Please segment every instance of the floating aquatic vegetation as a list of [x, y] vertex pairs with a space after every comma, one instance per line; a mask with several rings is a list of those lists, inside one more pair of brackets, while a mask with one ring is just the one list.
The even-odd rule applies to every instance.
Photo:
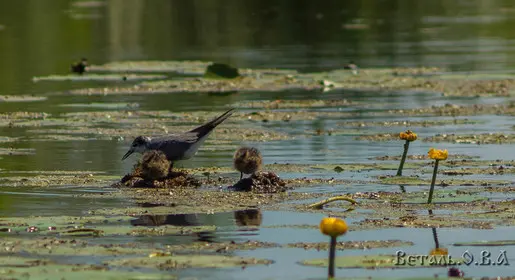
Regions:
[[227, 242], [196, 242], [187, 244], [173, 245], [167, 245], [166, 248], [172, 251], [182, 251], [189, 252], [193, 251], [202, 252], [209, 252], [224, 253], [243, 250], [253, 250], [263, 248], [276, 248], [281, 246], [276, 243], [247, 240], [248, 241], [240, 242], [233, 241]]
[[483, 221], [477, 221], [466, 219], [452, 219], [448, 216], [434, 217], [430, 218], [407, 215], [399, 218], [389, 218], [385, 219], [381, 218], [377, 219], [365, 219], [357, 223], [356, 226], [363, 230], [368, 230], [382, 228], [397, 228], [401, 227], [416, 228], [438, 228], [443, 227], [462, 228], [485, 229], [492, 229], [493, 227], [491, 222]]
[[23, 155], [34, 155], [36, 151], [35, 149], [29, 148], [0, 148], [0, 155], [16, 155], [14, 156]]
[[[412, 246], [415, 244], [409, 241], [393, 240], [375, 240], [371, 241], [342, 241], [336, 243], [336, 249], [339, 250], [349, 249], [362, 250], [368, 250], [378, 248], [403, 247]], [[330, 245], [326, 242], [312, 243], [300, 242], [298, 243], [288, 244], [285, 246], [293, 248], [301, 248], [307, 250], [328, 250]]]
[[376, 141], [391, 141], [398, 140], [398, 134], [392, 133], [384, 133], [384, 134], [364, 135], [358, 136], [354, 138], [357, 140]]
[[[471, 180], [450, 178], [451, 179], [444, 179], [437, 183], [437, 185], [445, 187], [446, 186], [478, 186], [501, 185], [505, 185], [510, 183], [510, 181], [496, 180], [486, 180], [476, 179], [478, 180], [470, 179]], [[430, 180], [422, 178], [418, 176], [379, 176], [379, 183], [383, 184], [392, 185], [416, 185], [420, 186], [424, 185], [428, 185], [432, 182]]]
[[51, 115], [50, 114], [42, 112], [7, 112], [9, 113], [4, 113], [0, 114], [0, 120], [6, 120], [25, 119], [44, 119]]
[[90, 65], [90, 72], [174, 72], [184, 74], [191, 74], [202, 75], [210, 62], [200, 61], [121, 61], [117, 62], [112, 62], [102, 65]]
[[232, 106], [242, 108], [253, 108], [276, 109], [281, 109], [286, 108], [290, 109], [297, 108], [307, 108], [330, 107], [338, 107], [355, 105], [356, 103], [352, 101], [345, 99], [332, 99], [334, 100], [326, 99], [295, 100], [279, 99], [270, 101], [269, 100], [257, 101], [251, 101], [239, 102], [232, 104]]
[[440, 106], [435, 105], [428, 107], [409, 109], [394, 109], [383, 112], [372, 113], [371, 115], [385, 115], [406, 116], [450, 116], [454, 117], [461, 116], [496, 115], [508, 115], [515, 114], [515, 106], [512, 104], [508, 105], [500, 104], [480, 104], [468, 105], [470, 106], [451, 104], [450, 103]]
[[[129, 129], [122, 127], [106, 127], [100, 123], [102, 121], [98, 120], [98, 125], [80, 126], [73, 126], [62, 128], [49, 128], [31, 129], [27, 131], [36, 134], [40, 137], [46, 134], [80, 136], [90, 136], [89, 138], [111, 139], [128, 138], [137, 135], [161, 135], [177, 133], [190, 130], [193, 126], [176, 125], [174, 126], [166, 126], [164, 122], [155, 120], [143, 121], [136, 124]], [[257, 141], [255, 142], [286, 140], [293, 138], [290, 135], [270, 129], [255, 127], [244, 127], [233, 125], [224, 125], [224, 127], [217, 128], [206, 141], [206, 143], [220, 143], [220, 141], [227, 144], [238, 144], [242, 141]], [[108, 122], [115, 124], [118, 121], [114, 119]], [[170, 120], [170, 124], [173, 124], [173, 120]], [[235, 147], [231, 146], [231, 149]]]
[[59, 106], [63, 107], [67, 107], [88, 108], [93, 108], [112, 109], [134, 109], [139, 108], [139, 104], [137, 103], [85, 103], [83, 104], [79, 103], [75, 103], [73, 104], [60, 104]]
[[18, 140], [18, 138], [7, 137], [5, 136], [0, 136], [0, 143], [3, 143], [14, 142]]
[[53, 75], [47, 76], [33, 77], [33, 82], [48, 81], [110, 81], [126, 81], [149, 80], [153, 80], [164, 79], [168, 77], [164, 75], [148, 75], [126, 74], [92, 74], [76, 75], [70, 74], [68, 75]]
[[135, 279], [158, 280], [176, 280], [177, 276], [168, 274], [164, 275], [159, 273], [129, 271], [122, 269], [110, 267], [103, 265], [62, 264], [51, 262], [47, 260], [38, 258], [20, 258], [12, 256], [2, 256], [0, 260], [4, 269], [0, 272], [0, 276], [6, 279], [19, 279], [28, 278], [37, 280], [52, 279], [76, 279], [80, 280], [95, 279], [109, 279], [116, 280]]
[[[380, 156], [369, 159], [375, 160], [388, 161], [396, 161], [401, 159], [401, 156], [400, 156], [384, 155], [386, 156]], [[447, 158], [457, 160], [461, 159], [465, 159], [470, 160], [470, 159], [479, 158], [479, 156], [473, 156], [462, 154], [452, 154]], [[420, 154], [418, 155], [409, 155], [408, 154], [407, 159], [412, 160], [426, 160], [430, 159], [428, 155], [426, 154]]]
[[[394, 255], [357, 255], [353, 256], [340, 256], [335, 259], [335, 266], [339, 268], [356, 268], [379, 269], [383, 268], [390, 269], [396, 269], [420, 267], [448, 266], [450, 260], [448, 256], [436, 256], [428, 257], [425, 262], [417, 261], [411, 261], [407, 265], [407, 260], [412, 258], [408, 255], [407, 255], [400, 259]], [[305, 260], [300, 262], [301, 265], [316, 266], [327, 267], [328, 263], [327, 259], [314, 259], [310, 260]], [[462, 263], [464, 259], [457, 258], [453, 258], [452, 261]], [[421, 259], [419, 258], [413, 257], [413, 259]], [[401, 265], [403, 261], [405, 265]]]
[[121, 266], [133, 268], [156, 268], [160, 270], [173, 270], [187, 268], [215, 268], [238, 267], [245, 267], [255, 265], [267, 265], [273, 263], [271, 260], [248, 258], [233, 256], [205, 255], [182, 255], [160, 254], [154, 254], [147, 257], [133, 258], [119, 259], [115, 259], [105, 262], [108, 266]]
[[23, 95], [16, 95], [10, 96], [4, 95], [0, 95], [0, 102], [28, 102], [39, 101], [43, 101], [47, 99], [48, 98], [43, 96]]
[[398, 126], [411, 127], [427, 127], [438, 126], [455, 125], [478, 124], [484, 123], [484, 121], [477, 120], [461, 119], [454, 119], [452, 120], [434, 120], [412, 121], [407, 120], [405, 121], [361, 121], [343, 122], [338, 124], [338, 126], [347, 127], [394, 127]]
[[13, 187], [38, 187], [61, 186], [71, 185], [76, 186], [92, 186], [103, 187], [110, 184], [119, 177], [118, 176], [89, 174], [67, 175], [56, 175], [40, 174], [42, 175], [28, 176], [22, 176], [0, 177], [0, 186]]
[[230, 188], [239, 191], [244, 191], [258, 193], [273, 193], [284, 192], [292, 187], [287, 186], [285, 181], [280, 178], [275, 173], [269, 172], [261, 172], [257, 173], [253, 173], [250, 177], [242, 179]]
[[493, 133], [485, 133], [481, 134], [460, 135], [450, 134], [438, 134], [434, 136], [424, 138], [423, 141], [426, 142], [447, 142], [465, 144], [510, 144], [515, 143], [515, 134]]
[[515, 246], [515, 240], [498, 240], [490, 241], [482, 240], [484, 241], [466, 242], [460, 242], [452, 244], [454, 246], [478, 246], [482, 247], [489, 246]]

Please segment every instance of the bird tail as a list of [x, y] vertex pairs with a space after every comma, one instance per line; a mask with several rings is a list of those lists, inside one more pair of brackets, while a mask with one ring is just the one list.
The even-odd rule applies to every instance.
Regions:
[[210, 133], [213, 129], [224, 121], [232, 115], [235, 108], [231, 108], [231, 109], [207, 123], [192, 130], [189, 132], [197, 133], [199, 139], [206, 135]]

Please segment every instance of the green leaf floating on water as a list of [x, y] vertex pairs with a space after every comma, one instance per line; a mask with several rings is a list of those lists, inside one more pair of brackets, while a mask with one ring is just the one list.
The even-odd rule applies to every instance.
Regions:
[[482, 241], [466, 242], [462, 242], [454, 243], [453, 246], [515, 246], [515, 240], [495, 240], [491, 241]]
[[149, 75], [127, 74], [128, 75], [121, 74], [90, 74], [78, 75], [70, 74], [68, 75], [53, 75], [45, 76], [33, 77], [33, 82], [46, 81], [120, 81], [143, 80], [149, 80], [164, 79], [168, 77], [164, 75]]
[[[366, 268], [370, 269], [389, 268], [410, 268], [423, 267], [444, 266], [451, 263], [451, 261], [455, 263], [464, 261], [462, 259], [453, 259], [449, 260], [447, 256], [440, 256], [412, 255], [415, 257], [419, 257], [418, 261], [407, 262], [409, 255], [404, 256], [403, 258], [397, 259], [397, 257], [393, 255], [364, 255], [362, 256], [341, 256], [335, 258], [335, 267], [340, 268]], [[314, 259], [301, 261], [300, 264], [310, 266], [328, 267], [328, 258], [323, 258], [321, 259]]]

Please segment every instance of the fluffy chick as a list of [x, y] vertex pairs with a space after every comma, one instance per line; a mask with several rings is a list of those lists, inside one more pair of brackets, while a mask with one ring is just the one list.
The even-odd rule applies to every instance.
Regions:
[[234, 168], [240, 172], [240, 181], [243, 177], [243, 174], [253, 174], [261, 168], [262, 164], [262, 156], [259, 150], [253, 147], [241, 147], [235, 152], [234, 157]]

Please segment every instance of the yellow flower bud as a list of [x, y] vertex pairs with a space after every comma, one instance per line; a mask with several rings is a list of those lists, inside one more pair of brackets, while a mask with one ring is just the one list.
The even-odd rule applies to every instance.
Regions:
[[345, 221], [341, 219], [333, 217], [323, 218], [320, 224], [320, 230], [324, 235], [328, 235], [332, 237], [336, 237], [342, 235], [346, 233], [348, 229], [348, 227]]
[[446, 248], [436, 248], [432, 250], [431, 250], [429, 254], [429, 255], [433, 256], [448, 255], [448, 249]]
[[411, 130], [406, 130], [405, 132], [401, 132], [399, 135], [400, 139], [406, 140], [412, 142], [410, 141], [415, 141], [417, 138], [417, 134], [412, 132]]
[[433, 148], [431, 148], [428, 153], [428, 155], [431, 159], [440, 160], [446, 160], [448, 157], [448, 151], [446, 150], [437, 150]]

